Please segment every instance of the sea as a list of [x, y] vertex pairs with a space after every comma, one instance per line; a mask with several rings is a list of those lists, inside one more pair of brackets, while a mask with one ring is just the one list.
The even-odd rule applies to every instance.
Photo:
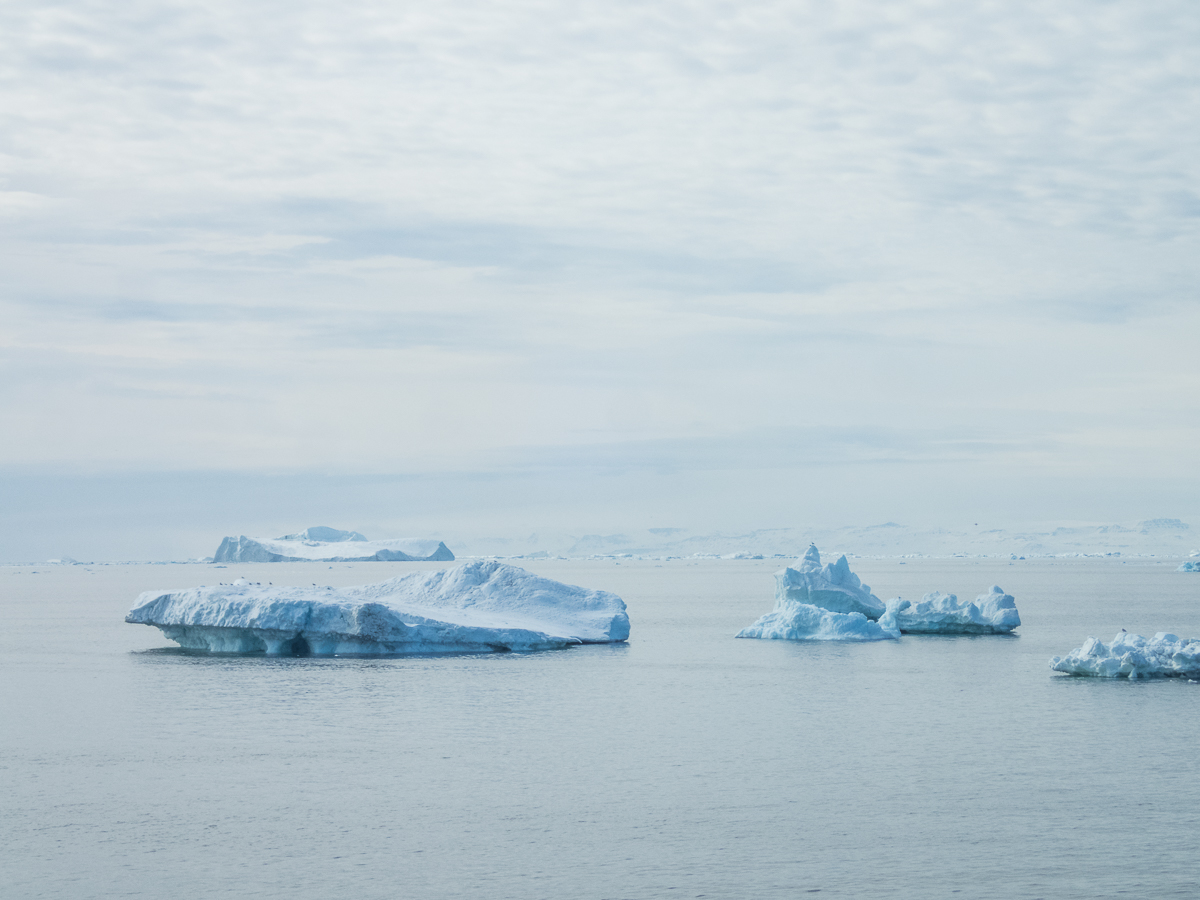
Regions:
[[996, 584], [1015, 596], [1023, 623], [1014, 636], [910, 636], [879, 643], [825, 644], [733, 639], [735, 632], [772, 608], [774, 560], [522, 560], [515, 563], [550, 578], [618, 593], [627, 602], [633, 630], [629, 642], [538, 653], [356, 659], [211, 656], [182, 652], [153, 628], [122, 622], [141, 591], [246, 579], [281, 584], [361, 585], [441, 563], [0, 566], [0, 896], [7, 898], [520, 898], [1067, 898], [1200, 898], [1200, 684], [1178, 679], [1142, 681], [1079, 678], [1051, 673], [1048, 658], [1120, 631], [1200, 636], [1200, 576], [1175, 572], [1178, 559], [1076, 559], [853, 559], [852, 567], [881, 599], [942, 590], [971, 598]]

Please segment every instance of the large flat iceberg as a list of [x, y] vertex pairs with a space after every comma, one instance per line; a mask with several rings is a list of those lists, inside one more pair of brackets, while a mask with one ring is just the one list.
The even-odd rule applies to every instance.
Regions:
[[441, 541], [430, 539], [393, 539], [369, 541], [360, 533], [316, 526], [299, 533], [276, 538], [225, 537], [214, 556], [214, 562], [284, 562], [307, 561], [332, 562], [368, 561], [454, 561], [454, 555]]
[[796, 568], [788, 568], [776, 573], [775, 609], [739, 632], [735, 637], [800, 641], [873, 641], [899, 638], [900, 633], [885, 606], [850, 570], [844, 555], [835, 563], [822, 566], [816, 545], [809, 548]]
[[215, 652], [264, 652], [269, 655], [380, 655], [457, 652], [524, 651], [557, 648], [574, 644], [620, 642], [629, 638], [629, 621], [624, 602], [615, 594], [563, 584], [499, 562], [477, 561], [449, 569], [409, 574], [376, 584], [346, 588], [265, 586], [240, 580], [230, 584], [142, 594], [124, 621], [157, 626], [168, 637], [188, 649]]
[[958, 600], [956, 595], [937, 592], [926, 594], [920, 602], [915, 603], [895, 597], [887, 602], [887, 609], [894, 617], [901, 633], [947, 634], [993, 634], [1010, 632], [1021, 624], [1014, 598], [1006, 593], [998, 586], [993, 586], [988, 593], [979, 596], [974, 602]]
[[1121, 631], [1107, 645], [1090, 636], [1083, 646], [1072, 651], [1065, 657], [1053, 657], [1050, 661], [1050, 668], [1055, 671], [1078, 675], [1114, 678], [1175, 677], [1200, 678], [1200, 639], [1181, 639], [1172, 633], [1159, 632], [1151, 639]]

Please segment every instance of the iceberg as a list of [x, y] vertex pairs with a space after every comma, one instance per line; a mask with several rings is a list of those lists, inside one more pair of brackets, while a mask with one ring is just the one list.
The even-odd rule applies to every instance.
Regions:
[[1113, 678], [1178, 677], [1200, 678], [1200, 639], [1182, 640], [1172, 633], [1160, 632], [1150, 639], [1121, 630], [1108, 645], [1090, 636], [1082, 647], [1074, 649], [1065, 657], [1053, 657], [1050, 661], [1050, 668], [1055, 671], [1076, 675]]
[[775, 609], [739, 632], [735, 637], [803, 641], [871, 641], [897, 639], [901, 636], [894, 617], [849, 568], [845, 555], [835, 563], [822, 566], [818, 549], [812, 544], [795, 569], [790, 567], [776, 573]]
[[811, 545], [799, 563], [798, 568], [789, 567], [776, 574], [776, 604], [787, 600], [840, 613], [859, 613], [871, 620], [877, 620], [886, 610], [885, 604], [871, 593], [869, 586], [862, 584], [859, 578], [851, 572], [845, 556], [841, 556], [836, 563], [822, 566], [816, 545]]
[[1178, 567], [1177, 571], [1182, 572], [1200, 572], [1200, 561], [1193, 561], [1189, 560], [1184, 562]]
[[244, 562], [287, 562], [306, 561], [329, 562], [373, 561], [454, 561], [454, 555], [442, 542], [430, 539], [395, 539], [368, 541], [361, 533], [316, 526], [302, 532], [273, 539], [241, 536], [224, 538], [213, 558], [215, 563]]
[[231, 584], [142, 593], [124, 621], [156, 626], [170, 639], [190, 650], [301, 656], [388, 655], [459, 652], [524, 651], [559, 648], [576, 644], [623, 642], [631, 630], [625, 604], [616, 594], [563, 584], [496, 561], [475, 561], [449, 569], [414, 573], [374, 584], [348, 588], [267, 586], [239, 579]]
[[1010, 632], [1021, 624], [1014, 598], [1006, 593], [998, 586], [993, 586], [988, 593], [980, 595], [974, 602], [959, 601], [956, 595], [937, 592], [926, 594], [918, 604], [897, 597], [887, 602], [887, 609], [894, 617], [901, 633], [946, 634], [993, 634]]
[[325, 526], [313, 526], [299, 533], [282, 536], [276, 540], [290, 540], [332, 542], [345, 542], [349, 541], [366, 542], [367, 538], [359, 532], [341, 530]]
[[897, 639], [901, 636], [893, 618], [886, 614], [875, 622], [860, 613], [841, 613], [824, 610], [812, 605], [786, 602], [737, 633], [737, 638], [803, 641], [872, 641]]

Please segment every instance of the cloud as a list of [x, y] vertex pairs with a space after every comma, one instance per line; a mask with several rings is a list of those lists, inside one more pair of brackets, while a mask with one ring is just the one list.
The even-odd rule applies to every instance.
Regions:
[[0, 9], [0, 344], [6, 356], [0, 414], [21, 436], [0, 449], [0, 465], [46, 462], [119, 468], [403, 472], [604, 465], [702, 471], [852, 458], [868, 466], [964, 458], [1008, 472], [1059, 470], [1084, 457], [1103, 491], [1104, 458], [1185, 477], [1200, 410], [1197, 283], [1198, 23], [1189, 5], [870, 3], [454, 3], [422, 8], [383, 4], [18, 2]]

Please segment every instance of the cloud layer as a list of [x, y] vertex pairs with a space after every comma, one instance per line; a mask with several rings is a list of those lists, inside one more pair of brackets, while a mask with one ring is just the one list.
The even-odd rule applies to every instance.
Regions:
[[[1200, 377], [1197, 239], [1200, 235], [1200, 22], [1188, 4], [754, 3], [449, 3], [426, 9], [392, 4], [10, 2], [0, 12], [0, 417], [7, 425], [0, 466], [223, 471], [492, 472], [572, 465], [650, 472], [772, 469], [798, 478], [828, 461], [922, 465], [925, 479], [950, 457], [1013, 486], [1060, 474], [1104, 485], [1137, 472], [1178, 480], [1188, 511], [1199, 507]], [[1112, 517], [1156, 514], [1122, 507]]]

